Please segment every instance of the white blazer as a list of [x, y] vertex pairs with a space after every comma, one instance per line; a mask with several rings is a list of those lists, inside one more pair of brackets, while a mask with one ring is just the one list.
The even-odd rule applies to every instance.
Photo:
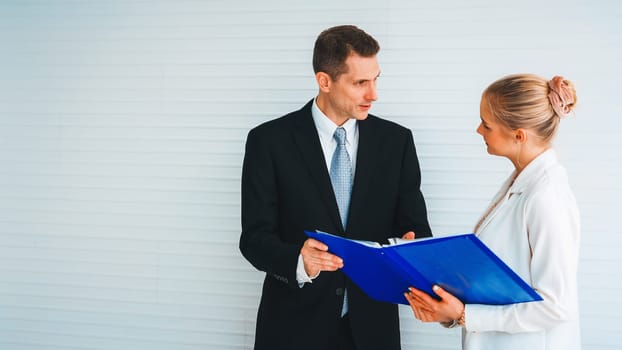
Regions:
[[532, 161], [512, 183], [515, 173], [510, 176], [492, 201], [489, 214], [483, 218], [476, 230], [476, 235], [542, 296], [544, 301], [500, 306], [478, 305], [474, 304], [466, 305], [465, 312], [466, 327], [462, 332], [463, 350], [575, 350], [581, 348], [577, 287], [577, 276], [580, 230], [579, 213], [574, 196], [569, 186], [566, 173], [553, 150], [549, 149]]

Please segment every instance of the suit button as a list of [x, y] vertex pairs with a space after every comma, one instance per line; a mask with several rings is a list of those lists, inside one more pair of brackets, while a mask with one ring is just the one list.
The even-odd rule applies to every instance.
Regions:
[[343, 288], [337, 288], [336, 291], [336, 295], [338, 296], [342, 296], [344, 292], [343, 293]]

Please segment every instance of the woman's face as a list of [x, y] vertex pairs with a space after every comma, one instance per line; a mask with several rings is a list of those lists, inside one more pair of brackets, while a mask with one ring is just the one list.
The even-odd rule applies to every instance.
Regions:
[[483, 137], [486, 144], [488, 153], [492, 155], [503, 156], [509, 158], [515, 154], [517, 144], [515, 134], [511, 129], [497, 121], [490, 109], [486, 96], [483, 96], [480, 105], [480, 114], [481, 122], [476, 131]]

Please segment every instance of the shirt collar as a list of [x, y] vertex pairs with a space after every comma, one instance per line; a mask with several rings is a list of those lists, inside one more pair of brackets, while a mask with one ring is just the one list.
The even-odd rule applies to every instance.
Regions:
[[[333, 140], [333, 136], [335, 131], [339, 126], [335, 124], [332, 120], [321, 111], [317, 105], [317, 99], [314, 99], [312, 107], [312, 116], [320, 138], [329, 142]], [[342, 126], [346, 131], [346, 143], [351, 144], [353, 140], [356, 130], [357, 124], [357, 119], [348, 119]]]

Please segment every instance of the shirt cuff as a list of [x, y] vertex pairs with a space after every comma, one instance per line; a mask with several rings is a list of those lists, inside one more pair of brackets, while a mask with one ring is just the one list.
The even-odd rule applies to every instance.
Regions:
[[320, 272], [318, 272], [315, 276], [309, 277], [306, 272], [304, 268], [304, 262], [301, 254], [299, 254], [297, 266], [296, 271], [296, 278], [300, 288], [302, 288], [303, 287], [305, 283], [312, 283], [313, 279], [317, 278], [319, 276]]

